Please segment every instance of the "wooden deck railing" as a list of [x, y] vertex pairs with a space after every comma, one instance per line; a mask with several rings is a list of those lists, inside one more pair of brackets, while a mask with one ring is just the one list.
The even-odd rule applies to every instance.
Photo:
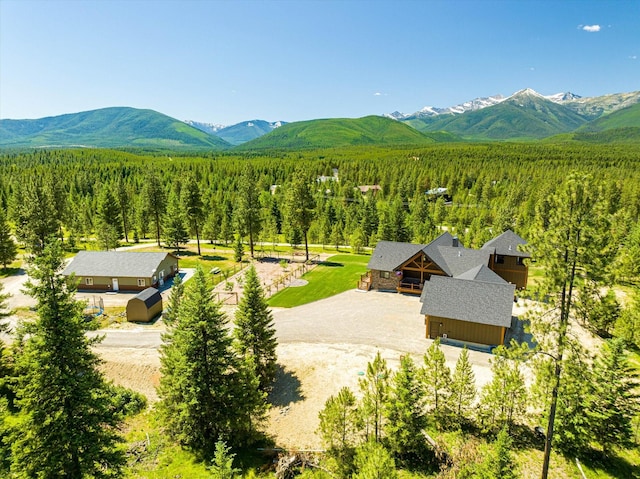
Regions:
[[420, 294], [422, 293], [423, 285], [418, 283], [406, 282], [401, 282], [397, 289], [398, 293]]

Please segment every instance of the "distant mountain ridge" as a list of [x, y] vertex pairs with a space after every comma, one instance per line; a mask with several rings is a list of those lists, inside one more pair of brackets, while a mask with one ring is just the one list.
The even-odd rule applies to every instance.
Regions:
[[614, 111], [640, 101], [640, 91], [626, 93], [608, 94], [596, 97], [582, 97], [571, 92], [559, 93], [545, 96], [530, 88], [524, 88], [507, 97], [499, 94], [493, 96], [477, 98], [454, 106], [442, 108], [430, 106], [426, 106], [416, 112], [407, 114], [396, 111], [383, 115], [398, 120], [406, 120], [450, 114], [461, 114], [478, 110], [498, 104], [513, 97], [528, 93], [535, 95], [565, 106], [581, 114], [594, 118]]
[[289, 123], [280, 127], [265, 135], [235, 148], [245, 150], [256, 150], [280, 148], [287, 149], [320, 148], [368, 145], [386, 146], [391, 145], [412, 145], [429, 144], [441, 141], [455, 141], [459, 139], [447, 133], [437, 133], [425, 134], [394, 120], [380, 116], [368, 116], [363, 118], [353, 119], [323, 119]]
[[360, 145], [388, 146], [463, 141], [528, 141], [542, 139], [546, 141], [577, 141], [611, 143], [620, 142], [640, 142], [640, 91], [584, 98], [570, 92], [544, 96], [531, 89], [523, 89], [506, 98], [499, 95], [480, 98], [448, 108], [426, 107], [412, 115], [397, 113], [353, 119], [322, 119], [291, 123], [252, 120], [225, 127], [217, 124], [192, 121], [184, 122], [155, 111], [123, 107], [114, 107], [31, 120], [0, 120], [0, 148], [88, 147], [107, 148], [180, 149], [185, 150], [268, 149], [321, 148]]
[[[466, 110], [459, 113], [463, 108], [450, 108], [448, 112], [428, 115], [416, 113], [400, 120], [423, 132], [446, 131], [470, 140], [526, 140], [539, 139], [573, 131], [592, 121], [611, 114], [630, 105], [640, 103], [640, 92], [624, 93], [591, 98], [583, 98], [572, 93], [567, 93], [545, 96], [527, 87], [504, 99], [493, 97], [488, 101], [466, 102], [470, 105]], [[620, 127], [636, 125], [621, 124]]]
[[146, 110], [127, 107], [112, 107], [95, 110], [31, 120], [16, 120], [6, 119], [0, 120], [0, 147], [84, 147], [117, 148], [125, 147], [171, 149], [199, 149], [222, 150], [231, 146], [220, 138], [201, 131], [178, 120], [152, 110]]

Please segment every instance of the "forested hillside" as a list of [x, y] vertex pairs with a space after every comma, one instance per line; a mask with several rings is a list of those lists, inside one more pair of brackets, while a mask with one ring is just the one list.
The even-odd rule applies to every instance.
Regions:
[[353, 146], [366, 146], [417, 145], [448, 141], [456, 141], [457, 136], [446, 133], [439, 133], [425, 134], [396, 121], [381, 116], [369, 116], [364, 118], [354, 119], [328, 119], [305, 121], [286, 124], [264, 136], [239, 146], [238, 150], [260, 150], [276, 148], [288, 149], [335, 148]]
[[58, 147], [123, 147], [169, 149], [189, 148], [189, 150], [209, 149], [220, 150], [231, 146], [220, 138], [206, 133], [175, 119], [152, 110], [146, 110], [124, 107], [113, 107], [77, 113], [32, 120], [0, 120], [0, 147]]

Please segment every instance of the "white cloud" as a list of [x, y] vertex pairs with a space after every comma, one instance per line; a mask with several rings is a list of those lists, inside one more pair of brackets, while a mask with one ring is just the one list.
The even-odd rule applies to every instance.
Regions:
[[598, 32], [601, 30], [601, 26], [596, 24], [597, 25], [586, 25], [582, 26], [582, 30], [589, 32]]
[[382, 96], [382, 93], [378, 92], [374, 93], [374, 96]]
[[631, 55], [630, 54], [629, 59], [634, 60], [636, 60], [638, 58], [637, 55]]

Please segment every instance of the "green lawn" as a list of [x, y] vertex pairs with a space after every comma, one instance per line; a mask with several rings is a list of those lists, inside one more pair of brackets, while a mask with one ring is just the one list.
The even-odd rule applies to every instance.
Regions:
[[289, 287], [272, 296], [269, 300], [269, 305], [276, 307], [294, 307], [332, 296], [356, 287], [361, 275], [367, 271], [367, 266], [370, 256], [362, 255], [341, 254], [330, 257], [326, 262], [320, 264], [311, 271], [301, 277], [310, 283], [301, 287]]

